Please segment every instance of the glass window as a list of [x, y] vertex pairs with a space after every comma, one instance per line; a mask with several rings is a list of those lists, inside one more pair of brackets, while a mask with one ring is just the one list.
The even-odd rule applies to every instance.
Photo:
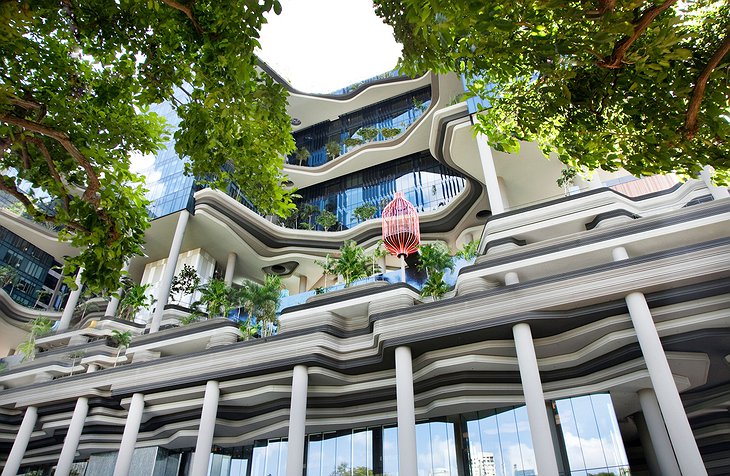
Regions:
[[565, 399], [556, 401], [555, 406], [560, 424], [560, 428], [564, 439], [572, 476], [582, 476], [593, 473], [613, 474], [617, 476], [626, 474], [629, 467], [611, 400], [609, 394], [596, 394]]

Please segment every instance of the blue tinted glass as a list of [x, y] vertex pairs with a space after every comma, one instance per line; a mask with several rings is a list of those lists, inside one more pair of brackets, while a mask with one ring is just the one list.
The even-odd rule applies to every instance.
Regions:
[[306, 163], [298, 160], [295, 153], [287, 159], [290, 164], [304, 165], [312, 167], [322, 165], [333, 158], [327, 155], [326, 144], [333, 141], [340, 145], [339, 155], [349, 152], [359, 145], [348, 145], [344, 142], [349, 139], [364, 139], [361, 132], [365, 128], [374, 128], [379, 130], [378, 135], [372, 141], [378, 141], [387, 140], [395, 136], [383, 135], [383, 129], [394, 129], [390, 133], [400, 134], [418, 119], [427, 109], [431, 101], [431, 94], [430, 85], [422, 88], [341, 116], [336, 120], [323, 122], [293, 133], [297, 149], [305, 148], [309, 151], [310, 155]]
[[433, 211], [445, 206], [458, 196], [466, 185], [466, 181], [460, 173], [439, 163], [428, 152], [424, 151], [380, 165], [361, 170], [349, 175], [298, 190], [297, 193], [303, 197], [296, 204], [300, 211], [306, 210], [306, 206], [310, 205], [316, 209], [314, 214], [300, 217], [300, 221], [315, 225], [319, 210], [328, 210], [336, 215], [340, 226], [336, 227], [346, 229], [357, 225], [358, 220], [354, 215], [354, 210], [361, 205], [373, 205], [376, 209], [375, 218], [380, 217], [383, 207], [392, 200], [395, 191], [402, 191], [419, 213]]
[[398, 463], [398, 452], [397, 431], [397, 427], [383, 428], [383, 474], [395, 475], [399, 472]]

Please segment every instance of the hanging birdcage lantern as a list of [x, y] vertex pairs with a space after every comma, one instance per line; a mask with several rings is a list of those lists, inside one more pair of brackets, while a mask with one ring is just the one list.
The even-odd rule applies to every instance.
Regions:
[[404, 258], [418, 250], [420, 243], [420, 235], [419, 220], [417, 212], [415, 208], [404, 196], [403, 192], [396, 192], [393, 200], [384, 207], [382, 214], [382, 235], [385, 248], [392, 254], [401, 258]]

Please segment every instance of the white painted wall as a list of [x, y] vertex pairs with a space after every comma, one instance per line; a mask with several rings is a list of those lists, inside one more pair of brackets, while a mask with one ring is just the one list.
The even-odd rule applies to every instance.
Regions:
[[[175, 270], [175, 276], [179, 273], [185, 265], [189, 265], [195, 268], [201, 279], [201, 285], [212, 279], [216, 263], [211, 255], [201, 248], [192, 250], [181, 253], [178, 257], [177, 264]], [[165, 258], [154, 262], [148, 263], [145, 267], [140, 284], [151, 284], [147, 294], [152, 296], [156, 296], [162, 273], [167, 262], [167, 258]], [[180, 302], [174, 301], [172, 294], [170, 298], [170, 303], [177, 304], [187, 307], [193, 302], [199, 299], [201, 293], [197, 292], [192, 295], [183, 296]], [[152, 315], [151, 310], [142, 310], [136, 315], [135, 322], [148, 322]]]

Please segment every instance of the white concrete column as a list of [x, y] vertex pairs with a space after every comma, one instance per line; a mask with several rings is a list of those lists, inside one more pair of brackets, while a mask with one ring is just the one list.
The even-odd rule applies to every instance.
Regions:
[[[664, 421], [681, 471], [683, 475], [703, 476], [707, 473], [680, 397], [649, 308], [644, 295], [639, 292], [632, 292], [625, 297], [626, 302], [632, 322]], [[628, 259], [628, 254], [623, 247], [617, 247], [612, 253], [615, 261]]]
[[1, 476], [15, 476], [17, 473], [21, 464], [37, 420], [37, 408], [33, 406], [29, 406], [26, 410], [21, 424], [14, 441], [3, 470]]
[[406, 284], [406, 267], [405, 256], [400, 254], [399, 259], [400, 257], [401, 271], [401, 281]]
[[642, 413], [640, 412], [632, 417], [637, 430], [644, 458], [646, 462], [649, 476], [662, 476], [661, 470], [659, 468], [657, 457], [654, 451], [653, 445], [645, 419]]
[[555, 450], [551, 434], [533, 341], [530, 326], [526, 323], [520, 323], [513, 326], [513, 333], [523, 391], [528, 414], [529, 425], [533, 443], [538, 474], [542, 476], [558, 476], [558, 467]]
[[232, 284], [234, 275], [237, 256], [236, 252], [230, 252], [228, 255], [224, 278], [224, 283], [229, 286], [233, 285]]
[[491, 150], [485, 135], [481, 134], [477, 134], [476, 139], [484, 176], [487, 192], [492, 214], [494, 215], [504, 212], [506, 208], [504, 204]]
[[[115, 317], [117, 312], [120, 301], [119, 296], [121, 296], [123, 292], [123, 288], [121, 286], [117, 291], [117, 296], [112, 296], [108, 304], [104, 316]], [[122, 270], [122, 272], [127, 272], [129, 267], [129, 262], [127, 261]]]
[[83, 268], [79, 268], [75, 280], [76, 287], [78, 288], [70, 293], [62, 314], [57, 330], [58, 332], [66, 330], [69, 326], [82, 291], [81, 279], [83, 271]]
[[301, 476], [303, 473], [303, 467], [306, 433], [306, 415], [308, 384], [308, 370], [306, 366], [302, 365], [296, 365], [293, 370], [288, 437], [286, 476]]
[[662, 416], [654, 391], [651, 389], [642, 389], [638, 393], [640, 403], [644, 419], [648, 430], [652, 448], [656, 457], [656, 463], [659, 468], [659, 473], [663, 476], [681, 476], [677, 462]]
[[144, 394], [135, 392], [132, 396], [127, 418], [114, 470], [114, 476], [127, 476], [129, 473], [138, 435], [139, 429], [143, 414], [144, 408]]
[[78, 397], [71, 421], [65, 439], [57, 465], [55, 476], [68, 476], [75, 458], [76, 453], [87, 414], [89, 406], [87, 397]]
[[211, 380], [207, 382], [195, 450], [190, 476], [207, 476], [212, 444], [215, 430], [217, 411], [220, 392], [219, 389], [219, 382]]
[[510, 272], [505, 273], [504, 281], [506, 286], [517, 284], [519, 283], [519, 278], [516, 272], [514, 272], [510, 271]]
[[710, 191], [712, 195], [714, 200], [730, 197], [730, 192], [727, 187], [720, 187], [715, 185], [712, 180], [714, 169], [710, 166], [705, 165], [703, 169], [700, 174], [701, 179]]
[[397, 413], [399, 466], [399, 476], [417, 476], [417, 455], [415, 421], [415, 411], [413, 381], [412, 360], [410, 348], [403, 346], [395, 348], [396, 385]]
[[160, 282], [156, 299], [156, 308], [150, 324], [150, 333], [158, 332], [164, 312], [164, 307], [168, 302], [172, 280], [174, 276], [176, 266], [189, 216], [189, 212], [183, 209], [180, 213], [168, 257]]
[[308, 285], [308, 279], [306, 275], [300, 275], [299, 278], [299, 293], [303, 293], [307, 291]]

